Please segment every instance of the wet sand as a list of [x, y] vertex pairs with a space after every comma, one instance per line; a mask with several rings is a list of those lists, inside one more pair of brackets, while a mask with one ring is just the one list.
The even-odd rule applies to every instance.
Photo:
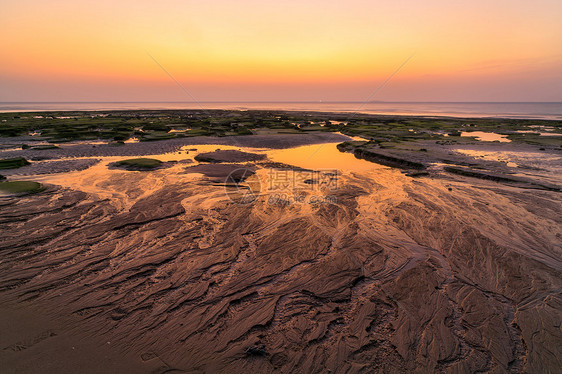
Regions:
[[[347, 136], [336, 133], [318, 133], [314, 134], [256, 135], [219, 137], [199, 137], [183, 138], [146, 142], [120, 144], [104, 142], [83, 142], [63, 144], [58, 148], [45, 150], [31, 150], [32, 157], [38, 160], [47, 159], [124, 156], [142, 156], [169, 153], [177, 151], [183, 147], [190, 145], [219, 145], [241, 147], [280, 149], [312, 144], [339, 142], [350, 140]], [[29, 138], [8, 138], [4, 139], [0, 137], [0, 142], [12, 144], [20, 144], [19, 149], [10, 148], [0, 153], [2, 158], [23, 157], [30, 157], [30, 151], [21, 149], [21, 143]]]
[[[108, 169], [119, 156], [106, 157], [86, 170], [33, 177], [50, 187], [43, 193], [17, 198], [1, 198], [0, 283], [1, 320], [0, 359], [4, 372], [116, 372], [125, 373], [370, 372], [391, 373], [414, 372], [556, 372], [562, 365], [561, 313], [562, 307], [562, 197], [560, 192], [519, 188], [494, 182], [449, 174], [413, 179], [399, 170], [338, 153], [335, 143], [288, 150], [268, 150], [266, 141], [240, 150], [267, 155], [268, 160], [243, 164], [256, 172], [245, 183], [260, 183], [256, 200], [244, 205], [233, 203], [231, 190], [204, 173], [190, 172], [191, 164], [177, 163], [169, 168], [146, 172]], [[194, 146], [198, 152], [176, 148], [163, 159], [192, 159], [197, 153], [212, 151], [215, 146]], [[289, 176], [300, 183], [288, 192], [279, 186], [279, 180], [286, 177], [285, 169], [272, 167], [275, 163], [300, 167]], [[309, 167], [321, 169], [321, 183], [305, 184]], [[337, 169], [337, 186], [331, 185], [332, 169]]]

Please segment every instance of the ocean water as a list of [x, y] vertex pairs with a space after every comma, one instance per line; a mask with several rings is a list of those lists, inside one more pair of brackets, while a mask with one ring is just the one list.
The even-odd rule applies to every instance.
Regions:
[[372, 114], [395, 115], [439, 116], [462, 117], [466, 118], [485, 117], [562, 120], [562, 102], [551, 102], [543, 103], [533, 102], [501, 103], [479, 102], [371, 102], [367, 103], [355, 102], [198, 102], [56, 102], [5, 102], [0, 104], [0, 112], [60, 111], [87, 110], [91, 111], [102, 110], [198, 109], [259, 110], [289, 110], [312, 111], [341, 112], [355, 112]]

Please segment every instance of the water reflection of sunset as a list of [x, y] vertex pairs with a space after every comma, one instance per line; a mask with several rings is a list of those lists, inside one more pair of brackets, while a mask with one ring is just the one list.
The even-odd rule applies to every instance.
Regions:
[[278, 150], [273, 150], [268, 152], [268, 157], [273, 161], [280, 162], [304, 168], [315, 169], [335, 169], [341, 171], [370, 171], [380, 169], [386, 167], [356, 158], [352, 153], [342, 153], [336, 148], [336, 144], [329, 143], [323, 144], [311, 145], [288, 149]]

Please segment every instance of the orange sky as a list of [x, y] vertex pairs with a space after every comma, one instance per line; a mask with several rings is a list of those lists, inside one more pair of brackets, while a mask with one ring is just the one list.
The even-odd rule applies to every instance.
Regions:
[[562, 0], [519, 1], [402, 0], [386, 1], [346, 0], [225, 1], [166, 0], [160, 1], [74, 1], [0, 0], [0, 49], [0, 101], [187, 101], [191, 100], [151, 58], [149, 54], [200, 101], [293, 100], [363, 100], [409, 57], [414, 56], [373, 100], [420, 101], [562, 101]]

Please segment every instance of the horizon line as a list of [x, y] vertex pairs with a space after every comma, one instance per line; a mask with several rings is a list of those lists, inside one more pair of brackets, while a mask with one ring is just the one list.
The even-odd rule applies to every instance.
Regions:
[[[0, 104], [77, 104], [86, 103], [90, 104], [94, 103], [113, 104], [136, 103], [176, 103], [187, 104], [210, 103], [228, 103], [232, 104], [253, 103], [278, 103], [283, 104], [287, 103], [320, 104], [325, 104], [336, 103], [340, 104], [345, 103], [355, 104], [360, 103], [364, 103], [364, 101], [326, 101], [322, 100], [292, 101], [234, 101], [223, 100], [201, 101], [160, 101], [155, 101], [0, 101]], [[441, 104], [562, 104], [562, 101], [397, 101], [373, 100], [366, 103], [383, 103], [426, 104], [430, 103]]]

